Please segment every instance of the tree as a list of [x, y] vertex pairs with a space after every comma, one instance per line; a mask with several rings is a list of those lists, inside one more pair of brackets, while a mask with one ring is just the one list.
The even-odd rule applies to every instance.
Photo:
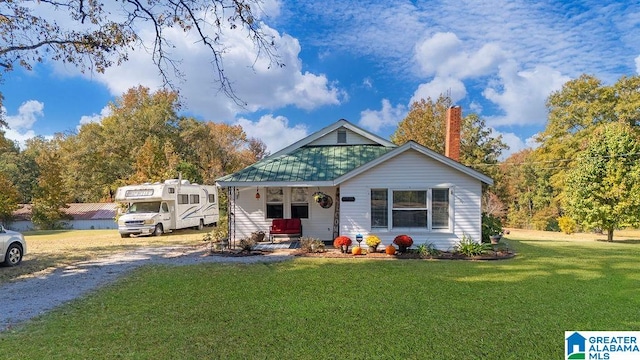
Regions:
[[640, 224], [640, 164], [638, 160], [640, 156], [640, 140], [635, 130], [627, 124], [618, 122], [599, 126], [594, 132], [594, 136], [577, 160], [575, 166], [567, 173], [566, 198], [566, 209], [569, 215], [587, 229], [601, 228], [607, 231], [607, 240], [612, 242], [614, 230], [621, 228]]
[[60, 226], [58, 221], [69, 218], [61, 209], [68, 207], [69, 196], [64, 183], [62, 174], [63, 170], [59, 163], [60, 156], [54, 143], [47, 143], [47, 150], [40, 153], [36, 160], [40, 169], [40, 175], [38, 178], [38, 183], [34, 193], [32, 213], [32, 220], [35, 225], [42, 229], [54, 229]]
[[4, 225], [12, 220], [12, 215], [14, 211], [18, 209], [18, 204], [20, 199], [20, 195], [17, 189], [14, 185], [4, 174], [0, 172], [0, 189], [3, 189], [0, 192], [0, 219]]
[[[61, 61], [78, 67], [83, 71], [104, 72], [107, 67], [120, 64], [128, 59], [129, 52], [134, 48], [148, 49], [161, 76], [166, 84], [170, 83], [170, 72], [180, 75], [179, 66], [180, 59], [171, 53], [172, 44], [166, 32], [176, 27], [192, 37], [210, 52], [216, 81], [225, 94], [238, 102], [230, 81], [224, 73], [225, 39], [231, 32], [242, 32], [252, 41], [257, 57], [267, 58], [269, 65], [284, 66], [277, 55], [273, 36], [263, 30], [262, 22], [258, 20], [261, 0], [218, 0], [212, 1], [200, 0], [182, 1], [160, 0], [126, 0], [119, 2], [79, 1], [73, 0], [20, 0], [14, 1], [3, 1], [0, 7], [0, 36], [3, 45], [0, 49], [0, 66], [6, 71], [13, 70], [18, 65], [30, 70], [34, 64], [48, 60]], [[149, 29], [153, 35], [150, 40], [143, 35]]]
[[[439, 153], [444, 154], [445, 150], [446, 126], [446, 113], [452, 104], [451, 97], [440, 95], [435, 102], [430, 98], [414, 102], [407, 116], [398, 125], [398, 129], [390, 136], [393, 143], [400, 144], [412, 140]], [[497, 174], [497, 167], [498, 159], [502, 151], [509, 148], [502, 140], [502, 136], [493, 137], [491, 129], [486, 126], [485, 121], [475, 114], [471, 114], [463, 118], [461, 126], [461, 151], [460, 162], [477, 170], [493, 175]]]

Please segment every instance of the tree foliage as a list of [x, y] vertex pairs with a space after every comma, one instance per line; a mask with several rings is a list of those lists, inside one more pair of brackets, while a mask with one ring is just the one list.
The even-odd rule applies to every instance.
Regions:
[[34, 194], [32, 212], [32, 220], [34, 224], [41, 229], [54, 229], [61, 227], [60, 221], [69, 218], [62, 209], [68, 207], [69, 197], [69, 192], [63, 180], [63, 168], [59, 164], [60, 154], [56, 143], [51, 142], [44, 145], [44, 150], [37, 156], [36, 161], [40, 169], [40, 173]]
[[[393, 143], [400, 144], [412, 140], [439, 153], [444, 154], [445, 150], [446, 126], [446, 114], [452, 103], [451, 98], [441, 94], [435, 102], [430, 98], [414, 102], [411, 106], [409, 113], [398, 125], [397, 130], [390, 136]], [[485, 121], [476, 114], [470, 114], [462, 119], [461, 130], [460, 162], [474, 168], [491, 176], [497, 174], [497, 169], [494, 165], [498, 163], [499, 157], [503, 150], [508, 149], [501, 136], [493, 136], [493, 130], [486, 126]]]
[[174, 45], [167, 34], [174, 29], [179, 29], [209, 51], [215, 80], [225, 94], [237, 101], [230, 81], [224, 73], [225, 39], [231, 32], [239, 32], [245, 35], [253, 44], [256, 55], [269, 60], [270, 65], [282, 65], [277, 55], [273, 36], [263, 30], [262, 23], [258, 20], [261, 0], [195, 0], [187, 1], [153, 0], [144, 1], [130, 0], [111, 2], [64, 0], [59, 1], [43, 0], [20, 0], [16, 1], [3, 1], [0, 6], [0, 37], [3, 45], [0, 49], [0, 66], [7, 72], [18, 66], [30, 69], [37, 63], [51, 60], [73, 65], [84, 71], [104, 72], [106, 68], [127, 61], [132, 48], [147, 49], [164, 82], [170, 83], [171, 73], [180, 75], [180, 56], [171, 52]]
[[580, 156], [576, 161], [576, 165], [567, 173], [566, 200], [566, 211], [586, 229], [600, 228], [608, 231], [608, 241], [612, 241], [614, 230], [629, 226], [637, 226], [640, 222], [640, 164], [638, 160], [640, 156], [640, 140], [635, 130], [627, 124], [618, 122], [600, 125], [594, 132], [594, 136]]

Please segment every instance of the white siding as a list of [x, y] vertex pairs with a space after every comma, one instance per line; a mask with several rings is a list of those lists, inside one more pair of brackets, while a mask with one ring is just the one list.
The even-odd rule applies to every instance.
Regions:
[[[230, 210], [235, 213], [235, 239], [239, 240], [243, 238], [249, 237], [252, 232], [262, 230], [268, 235], [271, 219], [266, 219], [266, 211], [265, 188], [247, 187], [249, 188], [238, 188], [235, 207]], [[322, 240], [328, 240], [332, 239], [333, 227], [333, 220], [336, 200], [335, 195], [335, 189], [322, 187], [320, 188], [315, 187], [308, 189], [309, 197], [309, 219], [301, 219], [302, 225], [303, 236], [318, 238]], [[315, 202], [311, 196], [315, 191], [321, 191], [331, 196], [334, 201], [334, 205], [327, 209], [322, 208]], [[290, 218], [290, 193], [289, 188], [284, 188], [284, 218]], [[256, 189], [261, 194], [260, 199], [256, 199]]]
[[395, 236], [402, 234], [410, 235], [414, 241], [414, 247], [423, 243], [432, 243], [438, 248], [443, 250], [452, 249], [465, 234], [477, 242], [481, 240], [481, 182], [473, 178], [417, 152], [410, 150], [351, 179], [342, 184], [340, 188], [341, 197], [348, 196], [356, 197], [354, 202], [344, 202], [340, 204], [340, 233], [354, 239], [356, 234], [360, 233], [365, 236], [371, 232], [370, 205], [370, 188], [382, 188], [404, 190], [424, 190], [436, 187], [450, 187], [450, 201], [452, 205], [450, 214], [453, 218], [453, 231], [434, 231], [418, 230], [414, 231], [402, 230], [385, 230], [372, 232], [380, 237], [384, 245], [391, 244]]
[[377, 143], [348, 129], [342, 128], [339, 130], [345, 130], [347, 143], [345, 144], [338, 144], [337, 140], [338, 136], [337, 134], [338, 130], [336, 130], [323, 136], [308, 144], [308, 145], [312, 146], [325, 145], [352, 145], [373, 144], [377, 144]]

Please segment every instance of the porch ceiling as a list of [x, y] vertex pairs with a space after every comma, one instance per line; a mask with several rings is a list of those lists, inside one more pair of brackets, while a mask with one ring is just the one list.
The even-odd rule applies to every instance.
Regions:
[[369, 162], [393, 150], [394, 148], [377, 145], [343, 145], [341, 146], [307, 146], [299, 148], [290, 153], [273, 158], [268, 158], [254, 164], [238, 172], [219, 178], [217, 182], [224, 186], [226, 184], [275, 182], [321, 182], [332, 181]]

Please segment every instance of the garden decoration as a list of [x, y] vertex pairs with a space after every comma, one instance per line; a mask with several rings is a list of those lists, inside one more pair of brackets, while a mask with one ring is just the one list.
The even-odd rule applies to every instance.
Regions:
[[348, 253], [348, 249], [351, 244], [352, 244], [352, 240], [349, 237], [345, 236], [339, 236], [334, 240], [333, 247], [341, 249], [342, 254], [343, 253]]
[[385, 249], [385, 253], [388, 255], [395, 255], [396, 251], [396, 249], [393, 245], [389, 244], [391, 245], [387, 245]]
[[393, 242], [394, 244], [398, 245], [399, 249], [399, 251], [403, 253], [407, 251], [407, 250], [413, 243], [413, 241], [411, 237], [407, 235], [400, 235], [396, 236]]
[[369, 252], [376, 252], [378, 246], [380, 245], [381, 241], [377, 236], [372, 234], [373, 235], [368, 235], [365, 240], [366, 243], [369, 248]]
[[333, 202], [331, 196], [322, 192], [315, 192], [312, 196], [317, 203], [323, 208], [329, 208], [332, 206]]

